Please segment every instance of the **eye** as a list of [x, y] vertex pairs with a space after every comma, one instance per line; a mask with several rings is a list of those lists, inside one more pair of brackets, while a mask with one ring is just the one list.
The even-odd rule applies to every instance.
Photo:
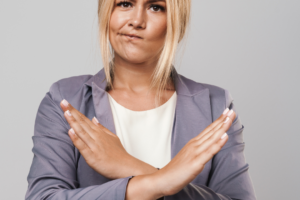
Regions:
[[155, 12], [161, 11], [164, 11], [165, 9], [165, 8], [159, 5], [152, 4], [151, 6], [150, 4], [151, 9], [152, 7]]
[[119, 6], [127, 8], [130, 4], [131, 6], [131, 3], [127, 1], [121, 1], [121, 2], [116, 5]]

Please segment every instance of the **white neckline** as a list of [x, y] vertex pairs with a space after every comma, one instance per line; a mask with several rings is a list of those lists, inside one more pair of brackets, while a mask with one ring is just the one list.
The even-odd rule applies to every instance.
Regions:
[[127, 108], [123, 106], [117, 102], [115, 100], [109, 93], [107, 93], [109, 97], [113, 102], [115, 105], [122, 109], [128, 111], [126, 112], [138, 113], [149, 112], [153, 112], [164, 108], [173, 101], [173, 97], [174, 99], [176, 95], [176, 91], [175, 91], [172, 96], [168, 99], [168, 101], [156, 108], [151, 109], [147, 110], [139, 111], [134, 111]]

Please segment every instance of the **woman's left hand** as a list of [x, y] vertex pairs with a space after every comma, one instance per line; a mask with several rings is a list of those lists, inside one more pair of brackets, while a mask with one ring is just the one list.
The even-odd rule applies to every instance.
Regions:
[[[127, 153], [120, 141], [119, 137], [111, 132], [98, 122], [98, 120], [94, 117], [91, 121], [85, 116], [77, 110], [69, 103], [64, 99], [60, 104], [63, 111], [64, 111], [64, 115], [71, 128], [68, 133], [73, 143], [80, 152], [89, 166], [102, 175], [110, 179], [114, 179], [127, 177], [135, 174], [135, 171], [138, 164], [139, 160]], [[72, 134], [72, 130], [74, 130], [74, 134]]]

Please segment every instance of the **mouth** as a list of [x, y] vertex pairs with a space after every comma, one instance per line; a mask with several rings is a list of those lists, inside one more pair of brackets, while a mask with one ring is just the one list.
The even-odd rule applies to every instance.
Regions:
[[142, 39], [142, 38], [136, 35], [132, 34], [120, 34], [123, 36], [127, 37], [129, 39]]

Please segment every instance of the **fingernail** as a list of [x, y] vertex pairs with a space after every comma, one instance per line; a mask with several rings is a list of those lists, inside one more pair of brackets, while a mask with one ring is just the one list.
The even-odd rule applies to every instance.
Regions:
[[97, 123], [99, 123], [99, 122], [95, 116], [94, 118]]
[[66, 112], [69, 116], [73, 116], [72, 115], [68, 109]]
[[225, 123], [227, 123], [228, 119], [229, 121], [229, 116], [228, 118], [227, 116], [224, 122]]
[[233, 112], [233, 110], [231, 109], [228, 114], [227, 116], [230, 116]]
[[226, 133], [224, 133], [221, 138], [222, 139], [228, 134]]
[[75, 134], [75, 133], [72, 127], [70, 130], [70, 131], [74, 136]]
[[67, 107], [69, 103], [68, 103], [67, 99], [66, 101], [64, 98], [62, 102], [65, 107]]
[[224, 115], [228, 112], [229, 108], [227, 108], [223, 111], [223, 115]]

